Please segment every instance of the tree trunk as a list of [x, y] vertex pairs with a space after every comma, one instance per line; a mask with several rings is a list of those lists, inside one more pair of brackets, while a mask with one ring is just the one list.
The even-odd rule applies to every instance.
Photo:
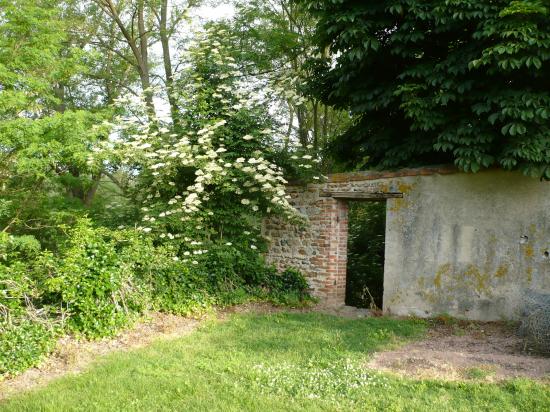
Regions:
[[167, 28], [168, 12], [168, 0], [162, 0], [161, 7], [160, 19], [159, 23], [160, 27], [160, 37], [163, 53], [163, 62], [165, 74], [167, 92], [172, 120], [175, 128], [179, 127], [179, 111], [177, 105], [177, 101], [174, 95], [174, 81], [172, 65], [170, 53], [169, 40], [169, 36]]
[[99, 186], [102, 175], [100, 172], [98, 175], [92, 175], [92, 181], [93, 181], [92, 185], [89, 190], [85, 192], [82, 200], [85, 207], [89, 208], [91, 205], [94, 199], [96, 193]]
[[313, 142], [314, 150], [317, 151], [319, 146], [319, 115], [318, 111], [319, 103], [316, 99], [313, 105]]
[[306, 146], [309, 144], [308, 137], [308, 131], [306, 123], [306, 110], [300, 107], [296, 108], [296, 115], [298, 122], [298, 136], [300, 143], [302, 146]]
[[154, 115], [153, 92], [152, 94], [150, 79], [148, 55], [147, 33], [145, 27], [144, 4], [144, 0], [138, 0], [138, 11], [137, 15], [138, 21], [139, 51], [137, 58], [138, 62], [138, 68], [141, 82], [145, 97], [145, 101], [150, 113]]

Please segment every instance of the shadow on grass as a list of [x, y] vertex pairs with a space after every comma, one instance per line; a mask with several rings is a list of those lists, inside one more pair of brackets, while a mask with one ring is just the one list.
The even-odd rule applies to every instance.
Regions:
[[212, 325], [208, 330], [210, 339], [214, 339], [219, 347], [244, 353], [250, 352], [257, 356], [262, 353], [273, 355], [302, 354], [308, 357], [320, 352], [325, 356], [327, 351], [333, 351], [335, 356], [340, 357], [344, 354], [367, 354], [424, 336], [428, 324], [420, 320], [398, 320], [387, 318], [350, 319], [315, 313], [276, 313], [278, 314], [262, 315], [250, 314], [233, 317], [230, 322]]
[[370, 371], [364, 367], [369, 354], [423, 335], [426, 328], [424, 321], [381, 318], [359, 319], [346, 319], [314, 313], [278, 313], [267, 315], [234, 315], [227, 322], [209, 321], [192, 334], [182, 338], [159, 342], [139, 350], [112, 354], [100, 360], [90, 370], [77, 376], [69, 376], [54, 382], [46, 387], [14, 398], [0, 405], [0, 411], [156, 411], [160, 410], [211, 411], [343, 411], [370, 410], [420, 411], [443, 410], [461, 411], [482, 410], [543, 410], [549, 399], [547, 387], [524, 380], [501, 385], [450, 383], [431, 381], [412, 381]]

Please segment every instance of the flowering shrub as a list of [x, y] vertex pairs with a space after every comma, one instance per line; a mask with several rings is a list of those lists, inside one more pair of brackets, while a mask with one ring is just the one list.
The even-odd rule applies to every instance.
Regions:
[[[179, 312], [188, 307], [185, 297], [192, 290], [200, 306], [209, 302], [208, 296], [224, 296], [221, 303], [230, 302], [239, 294], [274, 296], [274, 292], [295, 292], [298, 298], [305, 296], [305, 281], [295, 283], [299, 276], [281, 277], [264, 264], [261, 254], [267, 249], [261, 234], [262, 220], [269, 215], [278, 214], [297, 221], [301, 218], [290, 204], [285, 190], [286, 174], [296, 177], [316, 178], [316, 159], [303, 148], [298, 147], [285, 159], [277, 147], [285, 144], [266, 103], [271, 93], [287, 93], [279, 83], [273, 87], [261, 79], [252, 79], [240, 70], [235, 54], [234, 41], [221, 26], [211, 26], [206, 32], [198, 35], [189, 50], [186, 68], [176, 80], [173, 93], [181, 108], [181, 118], [173, 124], [154, 117], [147, 109], [143, 100], [123, 98], [117, 102], [129, 115], [120, 117], [111, 125], [115, 138], [98, 150], [89, 162], [107, 162], [135, 171], [137, 177], [136, 200], [140, 205], [141, 216], [137, 228], [154, 242], [155, 246], [170, 249], [172, 268], [157, 263], [162, 269], [151, 281], [161, 287], [158, 303]], [[175, 283], [189, 286], [187, 291], [174, 287]]]
[[0, 311], [9, 330], [2, 345], [16, 347], [22, 336], [33, 336], [19, 366], [4, 367], [15, 370], [34, 363], [50, 347], [37, 337], [43, 331], [57, 330], [30, 319], [28, 314], [40, 311], [40, 321], [60, 323], [60, 332], [69, 331], [91, 338], [111, 335], [148, 309], [184, 314], [205, 311], [213, 305], [225, 305], [260, 299], [286, 304], [295, 304], [307, 298], [307, 283], [299, 272], [291, 270], [279, 274], [265, 263], [262, 254], [267, 248], [260, 230], [265, 216], [277, 214], [297, 221], [301, 219], [289, 202], [285, 189], [287, 176], [314, 179], [317, 159], [303, 147], [292, 148], [286, 158], [279, 149], [286, 144], [266, 103], [270, 93], [284, 93], [280, 86], [273, 87], [259, 79], [251, 79], [240, 71], [235, 58], [234, 39], [226, 39], [222, 28], [213, 26], [198, 37], [182, 67], [188, 67], [175, 78], [173, 94], [180, 108], [180, 117], [174, 124], [155, 117], [141, 100], [119, 100], [117, 111], [125, 114], [98, 127], [97, 133], [111, 129], [111, 139], [96, 146], [85, 167], [89, 173], [99, 176], [110, 171], [126, 176], [131, 183], [121, 189], [121, 199], [113, 201], [103, 194], [89, 210], [93, 218], [72, 219], [73, 228], [55, 227], [56, 238], [51, 251], [41, 250], [40, 243], [31, 237], [16, 237], [0, 234]]
[[[278, 140], [275, 124], [266, 107], [266, 95], [278, 92], [259, 82], [248, 79], [239, 69], [234, 57], [230, 39], [224, 44], [225, 30], [213, 26], [190, 47], [188, 67], [176, 81], [177, 98], [183, 110], [177, 127], [146, 115], [146, 109], [139, 102], [119, 101], [126, 106], [136, 105], [132, 113], [141, 113], [141, 117], [120, 118], [114, 132], [126, 137], [101, 150], [96, 159], [105, 159], [105, 155], [139, 172], [142, 208], [142, 221], [139, 229], [146, 233], [152, 233], [164, 242], [179, 243], [181, 258], [192, 262], [197, 259], [186, 258], [183, 252], [205, 252], [205, 245], [213, 241], [244, 245], [255, 251], [260, 249], [259, 227], [264, 216], [277, 213], [292, 219], [298, 218], [286, 195], [284, 169], [273, 161], [281, 155], [272, 147]], [[300, 156], [300, 166], [314, 174], [316, 160], [303, 149], [293, 156]]]

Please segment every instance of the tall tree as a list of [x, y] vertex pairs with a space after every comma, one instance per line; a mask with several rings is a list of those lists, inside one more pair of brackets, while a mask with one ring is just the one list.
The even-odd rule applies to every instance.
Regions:
[[294, 138], [304, 147], [309, 146], [320, 153], [334, 135], [341, 131], [343, 125], [347, 125], [351, 120], [349, 114], [329, 107], [321, 102], [314, 95], [304, 99], [304, 80], [310, 76], [310, 69], [307, 63], [307, 57], [315, 52], [313, 38], [316, 20], [304, 8], [294, 0], [267, 1], [253, 0], [251, 1], [237, 1], [235, 17], [230, 23], [232, 32], [236, 37], [240, 53], [236, 57], [243, 70], [248, 73], [261, 75], [286, 90], [280, 98], [273, 102], [273, 106], [278, 108], [282, 116], [286, 118], [287, 131], [286, 136], [287, 142]]
[[[114, 53], [125, 60], [139, 75], [141, 92], [144, 96], [149, 112], [150, 117], [157, 117], [153, 99], [154, 95], [153, 87], [155, 83], [154, 78], [160, 79], [160, 86], [167, 99], [170, 108], [171, 120], [177, 126], [179, 119], [179, 110], [173, 86], [174, 82], [174, 62], [172, 38], [177, 33], [182, 22], [186, 20], [189, 9], [199, 4], [199, 0], [192, 0], [180, 2], [165, 0], [89, 0], [99, 8], [100, 14], [109, 22], [105, 27], [98, 26], [96, 45], [101, 49]], [[157, 62], [151, 57], [150, 49], [157, 43], [161, 43], [163, 75], [153, 70]], [[114, 24], [115, 31], [105, 29], [112, 29]]]
[[482, 168], [498, 166], [507, 169], [520, 169], [527, 174], [550, 178], [550, 79], [547, 73], [550, 66], [550, 10], [548, 1], [474, 0], [443, 1], [393, 0], [374, 2], [361, 2], [353, 0], [300, 0], [318, 20], [317, 39], [319, 50], [331, 49], [332, 59], [318, 59], [316, 74], [311, 80], [310, 89], [326, 103], [358, 115], [360, 120], [339, 139], [336, 148], [341, 158], [347, 159], [350, 167], [367, 160], [369, 165], [389, 168], [430, 163], [453, 162], [463, 170], [476, 172]]
[[76, 111], [71, 105], [66, 86], [74, 83], [74, 79], [83, 75], [85, 70], [81, 63], [81, 51], [71, 47], [67, 27], [61, 17], [64, 10], [60, 1], [53, 0], [1, 0], [0, 6], [0, 231], [13, 232], [41, 230], [52, 222], [63, 221], [67, 210], [85, 209], [91, 205], [98, 183], [98, 171], [89, 168], [85, 160], [96, 141], [107, 136], [99, 130], [91, 128], [101, 115], [83, 111]]

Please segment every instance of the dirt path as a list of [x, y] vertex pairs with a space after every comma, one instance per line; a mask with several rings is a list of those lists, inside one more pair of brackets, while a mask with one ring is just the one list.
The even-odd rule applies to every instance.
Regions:
[[378, 370], [387, 371], [414, 378], [430, 378], [450, 380], [478, 379], [488, 381], [497, 381], [517, 377], [522, 377], [550, 381], [550, 358], [543, 357], [522, 353], [522, 340], [516, 336], [514, 327], [499, 323], [481, 323], [465, 322], [451, 325], [437, 324], [432, 326], [426, 339], [409, 344], [396, 350], [377, 353], [367, 366]]
[[133, 328], [122, 332], [117, 337], [95, 341], [78, 341], [71, 337], [64, 337], [59, 340], [56, 351], [39, 367], [32, 368], [13, 378], [0, 382], [0, 401], [14, 394], [33, 388], [45, 385], [49, 382], [64, 375], [80, 373], [85, 369], [98, 357], [116, 351], [133, 349], [146, 346], [156, 340], [175, 338], [189, 334], [200, 324], [199, 320], [154, 312], [146, 321], [139, 323]]

